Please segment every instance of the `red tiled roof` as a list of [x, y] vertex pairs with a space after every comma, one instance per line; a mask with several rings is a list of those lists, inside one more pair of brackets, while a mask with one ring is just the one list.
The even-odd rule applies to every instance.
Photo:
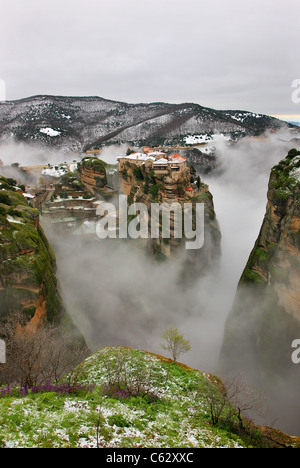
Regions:
[[170, 156], [173, 157], [174, 159], [178, 159], [181, 163], [182, 162], [186, 161], [186, 158], [183, 157], [178, 154], [174, 154]]

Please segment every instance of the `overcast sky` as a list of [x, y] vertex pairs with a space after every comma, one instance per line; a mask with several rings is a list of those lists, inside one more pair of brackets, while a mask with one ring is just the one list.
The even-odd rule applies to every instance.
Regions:
[[6, 83], [6, 98], [10, 100], [41, 94], [96, 96], [129, 102], [192, 102], [219, 109], [240, 109], [269, 114], [300, 114], [300, 105], [292, 101], [292, 82], [300, 77], [300, 0], [70, 0], [0, 0], [0, 78]]

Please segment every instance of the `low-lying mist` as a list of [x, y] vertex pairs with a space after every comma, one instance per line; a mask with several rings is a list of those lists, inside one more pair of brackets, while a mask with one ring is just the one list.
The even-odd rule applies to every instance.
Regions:
[[[293, 146], [289, 131], [283, 131], [277, 134], [268, 134], [262, 139], [250, 139], [246, 138], [233, 145], [228, 146], [223, 142], [218, 142], [217, 151], [218, 168], [210, 175], [206, 177], [205, 182], [209, 184], [210, 190], [213, 195], [216, 214], [221, 229], [222, 239], [221, 277], [231, 291], [228, 297], [233, 300], [238, 282], [247, 262], [260, 230], [266, 210], [268, 185], [271, 170], [278, 162], [286, 157], [287, 153]], [[227, 313], [231, 307], [231, 303], [228, 303]]]
[[223, 329], [223, 322], [218, 317], [220, 305], [216, 302], [215, 283], [219, 281], [208, 274], [200, 281], [191, 277], [189, 285], [182, 278], [182, 267], [184, 259], [181, 255], [168, 261], [158, 262], [151, 257], [144, 245], [138, 244], [134, 241], [101, 240], [67, 234], [62, 237], [53, 229], [53, 225], [44, 224], [44, 228], [57, 256], [59, 278], [66, 307], [86, 339], [90, 348], [95, 350], [103, 346], [114, 345], [121, 345], [144, 349], [160, 353], [160, 336], [164, 329], [172, 325], [177, 326], [193, 344], [193, 353], [181, 359], [206, 371], [217, 366], [218, 348]]
[[64, 152], [34, 144], [22, 142], [17, 143], [15, 142], [0, 143], [0, 158], [6, 167], [16, 163], [22, 166], [45, 165], [49, 164], [57, 164], [65, 162], [71, 162], [74, 158], [74, 153], [70, 151]]
[[21, 142], [7, 142], [0, 144], [0, 159], [4, 165], [0, 167], [0, 173], [5, 177], [15, 179], [19, 184], [32, 185], [38, 185], [40, 181], [40, 172], [35, 173], [33, 172], [26, 172], [23, 168], [34, 166], [41, 166], [54, 165], [66, 162], [69, 163], [76, 159], [76, 155], [72, 152], [64, 152], [49, 148], [46, 148], [36, 144]]
[[[176, 325], [192, 343], [192, 351], [181, 358], [186, 363], [204, 370], [217, 371], [219, 355], [223, 337], [224, 324], [232, 305], [238, 281], [257, 237], [265, 213], [267, 187], [271, 167], [284, 157], [291, 144], [285, 140], [289, 135], [278, 135], [255, 140], [244, 140], [232, 146], [219, 143], [217, 150], [220, 169], [206, 180], [214, 197], [215, 208], [222, 235], [222, 256], [219, 272], [205, 272], [200, 278], [194, 278], [189, 285], [180, 283], [180, 273], [183, 259], [179, 257], [166, 262], [156, 263], [133, 241], [123, 242], [115, 240], [104, 241], [83, 236], [61, 235], [50, 225], [44, 226], [57, 256], [58, 273], [66, 305], [70, 314], [83, 332], [92, 350], [105, 345], [126, 345], [146, 348], [160, 353], [160, 336], [165, 327]], [[113, 163], [113, 151], [118, 152], [116, 147], [110, 153], [107, 149], [108, 161]]]
[[[267, 139], [259, 140], [243, 140], [232, 147], [218, 147], [219, 171], [207, 179], [214, 197], [215, 207], [222, 234], [222, 252], [220, 276], [222, 279], [223, 291], [226, 290], [228, 301], [223, 305], [226, 309], [226, 316], [229, 314], [236, 291], [237, 284], [258, 236], [266, 210], [268, 182], [272, 167], [286, 157], [288, 151], [298, 145], [292, 141], [289, 132], [284, 132], [278, 135], [267, 135]], [[299, 393], [299, 369], [295, 365], [288, 377], [285, 373], [285, 380], [271, 383], [261, 382], [261, 389], [264, 393], [266, 398], [266, 412], [265, 419], [257, 419], [260, 423], [279, 428], [285, 432], [296, 435], [300, 435], [299, 411], [300, 407]], [[251, 372], [253, 368], [253, 356], [249, 356], [249, 367], [242, 370], [251, 382]], [[244, 329], [251, 328], [251, 310], [249, 310], [249, 323], [243, 323], [242, 335]]]

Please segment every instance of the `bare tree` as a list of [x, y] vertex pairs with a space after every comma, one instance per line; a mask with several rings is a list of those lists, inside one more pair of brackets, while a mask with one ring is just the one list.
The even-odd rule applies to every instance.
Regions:
[[191, 350], [191, 342], [185, 339], [183, 335], [179, 332], [177, 328], [173, 327], [170, 327], [163, 332], [161, 336], [164, 341], [161, 345], [162, 348], [170, 353], [172, 357], [174, 362], [176, 362], [179, 356]]
[[59, 327], [50, 325], [37, 329], [33, 333], [20, 325], [19, 317], [15, 317], [1, 325], [1, 336], [6, 344], [6, 363], [0, 366], [0, 383], [7, 384], [17, 382], [23, 385], [31, 386], [52, 381], [57, 381], [68, 372], [72, 371], [76, 365], [80, 363], [87, 354], [87, 349], [68, 335], [63, 333]]
[[226, 389], [224, 385], [216, 385], [216, 383], [208, 380], [203, 385], [199, 386], [198, 390], [199, 398], [203, 398], [203, 395], [206, 401], [209, 406], [212, 423], [214, 425], [218, 424], [220, 418], [224, 410], [229, 403], [227, 397], [226, 393]]
[[207, 381], [205, 385], [205, 391], [203, 391], [203, 385], [199, 389], [199, 397], [204, 395], [209, 407], [213, 425], [217, 424], [221, 417], [224, 422], [234, 425], [234, 421], [238, 421], [239, 431], [244, 431], [252, 425], [252, 419], [263, 414], [264, 400], [262, 392], [258, 391], [255, 387], [248, 383], [247, 379], [243, 374], [232, 375], [216, 382]]
[[227, 399], [229, 403], [228, 419], [232, 419], [234, 411], [238, 419], [240, 430], [244, 430], [250, 424], [252, 424], [252, 420], [259, 416], [263, 416], [265, 404], [265, 399], [263, 393], [256, 388], [251, 384], [249, 382], [247, 378], [244, 374], [239, 373], [239, 374], [230, 375], [224, 379], [224, 387], [225, 385]]

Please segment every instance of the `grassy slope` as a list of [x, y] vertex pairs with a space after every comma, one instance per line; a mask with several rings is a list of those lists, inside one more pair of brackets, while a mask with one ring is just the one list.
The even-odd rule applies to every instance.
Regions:
[[[96, 384], [93, 393], [77, 395], [59, 395], [55, 393], [30, 394], [25, 397], [15, 398], [10, 397], [0, 398], [0, 447], [31, 447], [35, 448], [76, 447], [97, 447], [97, 426], [98, 428], [98, 447], [116, 448], [121, 447], [143, 448], [226, 447], [234, 448], [246, 447], [247, 443], [238, 436], [221, 427], [212, 426], [206, 397], [208, 375], [181, 365], [172, 363], [164, 358], [146, 352], [122, 348], [104, 348], [86, 359], [81, 366], [80, 381], [85, 384]], [[141, 382], [147, 381], [147, 387], [151, 394], [156, 396], [155, 401], [150, 402], [142, 396], [137, 396], [121, 399], [104, 396], [99, 390], [103, 384], [108, 383], [110, 374], [115, 380], [117, 375], [121, 375], [121, 362], [123, 379], [125, 371], [129, 383], [137, 379]]]

